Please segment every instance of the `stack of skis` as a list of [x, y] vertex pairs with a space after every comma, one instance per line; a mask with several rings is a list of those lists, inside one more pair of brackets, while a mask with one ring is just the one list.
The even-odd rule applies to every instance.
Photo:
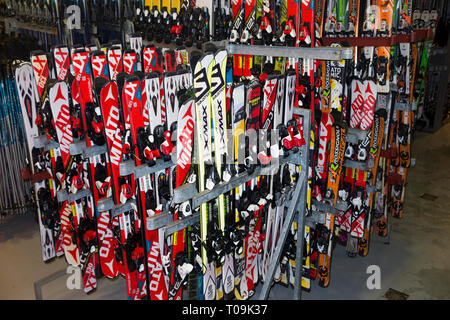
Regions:
[[[295, 105], [313, 110], [309, 175], [310, 196], [308, 215], [313, 216], [319, 214], [321, 222], [305, 229], [305, 249], [302, 284], [305, 289], [310, 289], [310, 280], [317, 278], [319, 285], [325, 288], [330, 282], [331, 254], [335, 243], [345, 245], [349, 256], [367, 256], [371, 234], [375, 225], [377, 234], [384, 237], [388, 236], [388, 216], [402, 217], [407, 170], [411, 165], [411, 154], [410, 145], [416, 117], [421, 117], [423, 106], [424, 73], [427, 66], [427, 53], [432, 41], [416, 43], [407, 38], [415, 28], [435, 28], [439, 15], [445, 11], [446, 1], [379, 0], [342, 0], [278, 1], [274, 0], [262, 1], [233, 1], [230, 42], [251, 45], [310, 47], [319, 47], [324, 42], [333, 46], [348, 46], [353, 37], [369, 37], [368, 46], [354, 46], [353, 61], [321, 61], [317, 60], [234, 55], [233, 74], [237, 77], [246, 77], [275, 70], [283, 70], [293, 67], [297, 76]], [[385, 46], [376, 45], [395, 35], [405, 35], [406, 42]]]
[[146, 0], [91, 0], [87, 1], [79, 0], [25, 0], [15, 1], [8, 0], [0, 4], [0, 16], [16, 19], [37, 33], [38, 28], [55, 28], [56, 32], [39, 34], [39, 38], [44, 42], [48, 41], [51, 46], [66, 39], [73, 44], [79, 44], [92, 42], [93, 37], [98, 38], [100, 43], [123, 38], [135, 31], [140, 32], [145, 40], [157, 43], [184, 45], [188, 47], [194, 46], [201, 48], [202, 44], [211, 40], [224, 40], [228, 38], [229, 27], [231, 16], [229, 0], [212, 1], [204, 0], [195, 1], [165, 0], [150, 1]]
[[[112, 279], [123, 274], [126, 278], [128, 299], [181, 299], [185, 283], [190, 290], [185, 293], [191, 298], [212, 299], [246, 299], [251, 296], [258, 281], [265, 278], [276, 245], [284, 214], [284, 204], [296, 182], [298, 168], [294, 165], [270, 165], [270, 175], [260, 175], [196, 209], [188, 200], [178, 204], [172, 201], [175, 190], [187, 182], [196, 185], [198, 192], [204, 192], [241, 174], [254, 172], [258, 165], [268, 166], [281, 156], [297, 153], [304, 144], [302, 118], [293, 117], [296, 72], [270, 74], [264, 82], [256, 78], [245, 82], [233, 82], [227, 52], [210, 46], [206, 54], [193, 51], [188, 60], [186, 51], [176, 51], [141, 45], [142, 39], [137, 37], [127, 49], [114, 42], [100, 48], [56, 46], [51, 52], [35, 51], [31, 53], [31, 61], [18, 65], [15, 72], [28, 140], [29, 157], [32, 161], [34, 189], [38, 211], [44, 262], [64, 255], [69, 264], [82, 267], [84, 292], [90, 292], [97, 287], [97, 278], [102, 275]], [[147, 230], [146, 223], [148, 218], [167, 210], [171, 212], [175, 221], [191, 216], [194, 211], [200, 211], [201, 223], [167, 236], [163, 230]], [[243, 139], [263, 127], [269, 134], [253, 139]], [[286, 277], [286, 270], [279, 270], [277, 280]], [[270, 134], [277, 127], [281, 133], [280, 142], [275, 133]]]

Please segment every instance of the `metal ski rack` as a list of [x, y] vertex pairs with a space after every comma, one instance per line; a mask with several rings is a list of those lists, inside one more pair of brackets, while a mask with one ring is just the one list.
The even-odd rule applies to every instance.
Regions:
[[[303, 128], [305, 144], [300, 148], [299, 152], [290, 154], [287, 158], [280, 158], [276, 166], [278, 167], [285, 163], [289, 162], [300, 166], [301, 170], [295, 188], [291, 193], [291, 197], [283, 205], [288, 207], [272, 260], [276, 262], [280, 261], [283, 249], [293, 221], [297, 218], [297, 241], [296, 266], [302, 266], [303, 246], [305, 225], [313, 223], [314, 219], [306, 219], [305, 214], [307, 198], [307, 181], [311, 122], [311, 110], [297, 108], [294, 112], [298, 115], [303, 116]], [[288, 57], [338, 61], [353, 58], [353, 48], [339, 48], [323, 47], [317, 48], [265, 46], [251, 46], [241, 45], [224, 42], [223, 45], [230, 55], [235, 54]], [[265, 168], [259, 167], [250, 175], [245, 173], [235, 177], [226, 183], [220, 184], [209, 190], [199, 193], [193, 185], [187, 184], [174, 190], [173, 202], [180, 203], [190, 200], [193, 210], [203, 203], [210, 201], [259, 175], [264, 174]], [[170, 235], [189, 226], [200, 222], [200, 214], [198, 213], [174, 222], [172, 212], [165, 211], [148, 218], [145, 225], [148, 230], [161, 230], [165, 236]], [[278, 263], [272, 263], [269, 268], [268, 273], [259, 296], [260, 301], [267, 299], [272, 285]], [[294, 293], [294, 299], [299, 300], [301, 296], [301, 287], [302, 267], [297, 267], [295, 272]], [[320, 221], [320, 216], [315, 218]]]
[[91, 195], [91, 193], [89, 189], [85, 188], [81, 188], [80, 190], [75, 193], [67, 193], [67, 191], [63, 190], [58, 191], [57, 194], [57, 198], [58, 202], [63, 202], [67, 200], [70, 204], [78, 200]]
[[79, 140], [69, 145], [69, 151], [71, 155], [80, 155], [80, 154], [85, 158], [89, 158], [93, 156], [99, 155], [107, 153], [107, 149], [106, 144], [100, 146], [94, 145], [90, 147], [87, 147], [85, 140]]
[[[269, 173], [273, 170], [287, 163], [293, 163], [299, 165], [298, 157], [298, 153], [291, 153], [288, 157], [280, 159], [275, 164], [265, 167], [257, 167], [252, 174], [243, 173], [232, 178], [226, 183], [218, 184], [211, 190], [206, 190], [200, 193], [197, 190], [196, 184], [192, 183], [186, 184], [174, 190], [173, 203], [178, 204], [187, 201], [191, 201], [192, 210], [201, 206], [201, 204], [208, 202], [216, 198], [220, 195], [226, 193], [247, 182], [261, 175], [265, 175]], [[190, 225], [194, 224], [199, 221], [199, 213], [194, 214], [191, 216], [177, 221], [173, 221], [172, 213], [168, 211], [163, 212], [147, 219], [147, 230], [156, 230], [165, 226], [167, 235], [183, 229]]]
[[[161, 159], [157, 160], [155, 165], [151, 166], [144, 164], [136, 167], [133, 160], [129, 160], [122, 162], [119, 166], [119, 172], [120, 176], [126, 176], [134, 173], [134, 179], [136, 180], [146, 175], [152, 174], [171, 167], [175, 165], [172, 160], [165, 161]], [[100, 199], [97, 205], [99, 212], [111, 211], [111, 219], [121, 214], [131, 210], [136, 205], [136, 201], [133, 199], [128, 200], [125, 204], [115, 204], [112, 197]]]
[[127, 176], [133, 173], [135, 180], [136, 180], [146, 175], [155, 173], [159, 171], [164, 170], [171, 167], [175, 165], [172, 159], [167, 161], [160, 159], [158, 159], [154, 165], [150, 166], [146, 164], [142, 164], [136, 167], [133, 160], [128, 160], [120, 163], [119, 168], [119, 172], [120, 176]]
[[33, 138], [34, 143], [35, 147], [39, 149], [41, 148], [45, 148], [47, 144], [51, 143], [46, 134], [42, 134], [44, 135], [40, 135]]
[[353, 48], [323, 47], [317, 47], [313, 48], [305, 47], [296, 47], [276, 46], [254, 45], [251, 46], [247, 45], [228, 43], [225, 46], [229, 54], [251, 55], [260, 56], [274, 56], [281, 57], [304, 58], [323, 60], [330, 60], [339, 61], [345, 59], [352, 59], [353, 55]]

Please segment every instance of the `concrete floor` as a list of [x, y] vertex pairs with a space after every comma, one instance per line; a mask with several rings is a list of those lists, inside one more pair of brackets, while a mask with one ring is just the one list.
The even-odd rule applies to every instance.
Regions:
[[[390, 288], [409, 294], [409, 299], [450, 299], [450, 208], [450, 172], [447, 167], [450, 162], [450, 124], [446, 123], [436, 134], [415, 133], [412, 149], [413, 155], [416, 159], [416, 166], [409, 170], [407, 190], [405, 195], [404, 218], [400, 220], [391, 219], [391, 236], [389, 244], [384, 244], [385, 240], [374, 235], [370, 245], [370, 254], [366, 257], [347, 258], [344, 247], [338, 246], [334, 249], [330, 286], [324, 290], [314, 282], [310, 293], [304, 292], [301, 297], [306, 300], [315, 299], [386, 299], [382, 296]], [[64, 259], [59, 259], [48, 264], [42, 263], [38, 227], [31, 215], [22, 215], [0, 219], [0, 260], [3, 268], [0, 274], [0, 299], [35, 299], [33, 283], [52, 274], [66, 269], [67, 265]], [[63, 276], [42, 287], [43, 299], [126, 299], [125, 279], [121, 278], [116, 280], [100, 279], [97, 290], [88, 296], [80, 290], [67, 290], [66, 285], [67, 276]], [[381, 289], [369, 290], [365, 284], [369, 276], [366, 272], [368, 265], [378, 265], [381, 270]], [[271, 290], [270, 299], [292, 299], [293, 290], [276, 285]], [[428, 193], [439, 197], [434, 201], [425, 200], [419, 197], [424, 193]]]

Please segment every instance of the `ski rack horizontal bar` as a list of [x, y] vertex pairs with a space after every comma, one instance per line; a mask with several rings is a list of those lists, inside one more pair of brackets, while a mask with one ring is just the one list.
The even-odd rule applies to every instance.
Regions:
[[136, 167], [133, 160], [128, 160], [120, 163], [119, 168], [119, 176], [127, 176], [131, 174], [135, 174], [134, 175], [135, 180], [140, 178], [146, 175], [155, 173], [159, 171], [164, 170], [171, 167], [175, 165], [172, 160], [166, 161], [163, 160], [159, 158], [153, 166], [148, 166], [147, 164], [143, 164]]
[[411, 103], [405, 102], [396, 102], [394, 106], [394, 107], [396, 110], [407, 111], [413, 111], [413, 105]]
[[44, 134], [44, 135], [37, 136], [33, 138], [34, 147], [38, 149], [43, 148], [48, 144], [50, 140], [48, 139], [47, 135]]
[[86, 144], [85, 140], [79, 140], [69, 145], [69, 151], [71, 155], [81, 155], [85, 158], [88, 158], [106, 153], [107, 153], [107, 148], [106, 144], [99, 146], [95, 145], [90, 147], [86, 146]]
[[347, 131], [347, 137], [346, 135], [347, 142], [354, 143], [354, 144], [365, 139], [368, 133], [368, 131], [355, 128], [348, 128]]
[[355, 160], [345, 159], [344, 158], [343, 167], [346, 167], [361, 170], [365, 171], [369, 169], [373, 168], [373, 162], [369, 163], [370, 162], [363, 162]]
[[51, 140], [47, 140], [49, 141], [45, 144], [44, 149], [45, 151], [49, 151], [60, 147], [59, 143], [55, 142], [57, 141]]
[[120, 24], [107, 23], [103, 23], [103, 21], [99, 29], [97, 26], [98, 29], [111, 31], [120, 32], [122, 31], [120, 25]]
[[86, 188], [81, 189], [75, 193], [70, 193], [70, 194], [65, 190], [61, 190], [57, 192], [57, 198], [58, 202], [62, 202], [67, 201], [70, 203], [72, 203], [78, 200], [88, 196], [92, 196], [90, 190]]
[[[151, 231], [152, 230], [156, 230], [164, 226], [166, 235], [170, 235], [176, 232], [186, 228], [189, 226], [196, 224], [200, 222], [200, 214], [199, 212], [187, 217], [177, 221], [173, 221], [173, 217], [170, 211], [166, 211], [147, 219], [147, 229]], [[290, 206], [291, 201], [286, 201], [285, 204]]]
[[99, 212], [111, 211], [110, 212], [111, 219], [119, 215], [132, 210], [136, 207], [136, 201], [133, 199], [128, 200], [126, 203], [122, 204], [115, 204], [112, 198], [105, 198], [107, 199], [102, 199], [98, 201], [97, 206]]
[[331, 204], [327, 201], [319, 201], [315, 199], [312, 199], [312, 204], [316, 209], [317, 211], [330, 213], [331, 214], [338, 214], [339, 211], [345, 211], [349, 208], [347, 202], [342, 201], [338, 200], [335, 206]]
[[174, 190], [173, 202], [179, 204], [192, 198], [192, 208], [194, 209], [198, 207], [202, 204], [216, 198], [221, 194], [228, 192], [245, 183], [261, 175], [266, 175], [280, 167], [286, 163], [292, 163], [300, 165], [298, 161], [299, 156], [299, 152], [290, 154], [284, 158], [279, 158], [278, 161], [271, 165], [263, 167], [258, 166], [250, 176], [248, 173], [243, 173], [232, 178], [227, 182], [216, 185], [212, 190], [206, 190], [198, 194], [196, 183], [186, 184]]
[[305, 217], [305, 225], [314, 228], [316, 224], [325, 224], [326, 222], [326, 213], [324, 212], [313, 210], [312, 211], [312, 215], [307, 217]]
[[[268, 174], [272, 171], [277, 169], [287, 163], [291, 163], [298, 164], [299, 152], [291, 154], [285, 158], [280, 158], [277, 163], [266, 167], [257, 167], [254, 172], [250, 175], [247, 173], [243, 173], [230, 179], [230, 181], [216, 185], [212, 190], [206, 190], [200, 193], [197, 190], [196, 183], [189, 183], [175, 189], [174, 188], [173, 203], [178, 204], [191, 200], [192, 209], [198, 208], [202, 204], [217, 198], [220, 195], [226, 193], [247, 182], [259, 176]], [[147, 219], [147, 230], [156, 230], [166, 225], [166, 234], [172, 234], [172, 233], [183, 229], [188, 226], [196, 223], [199, 218], [199, 214], [195, 214], [189, 217], [181, 219], [177, 221], [173, 221], [173, 216], [171, 212], [166, 211], [148, 218]]]
[[7, 33], [14, 32], [18, 29], [20, 29], [37, 32], [51, 34], [56, 35], [57, 33], [57, 28], [55, 27], [50, 27], [41, 25], [26, 23], [17, 20], [17, 19], [9, 17], [0, 17], [0, 22], [4, 22], [5, 24], [5, 28]]
[[59, 143], [53, 140], [54, 139], [49, 139], [47, 135], [44, 134], [44, 135], [37, 136], [33, 138], [34, 146], [39, 149], [43, 147], [45, 151], [49, 151], [54, 149], [59, 148]]
[[321, 60], [339, 61], [345, 59], [352, 59], [353, 55], [353, 51], [352, 48], [317, 47], [313, 48], [305, 47], [288, 47], [282, 46], [246, 45], [227, 43], [226, 48], [229, 54], [251, 55], [262, 56], [290, 57], [295, 58], [307, 58]]
[[431, 40], [433, 37], [433, 29], [417, 29], [412, 32], [408, 34], [392, 34], [391, 36], [383, 37], [382, 36], [376, 37], [325, 37], [321, 39], [324, 45], [328, 46], [334, 43], [339, 43], [346, 42], [351, 47], [386, 47], [395, 46], [401, 43], [407, 43], [418, 42], [427, 40]]

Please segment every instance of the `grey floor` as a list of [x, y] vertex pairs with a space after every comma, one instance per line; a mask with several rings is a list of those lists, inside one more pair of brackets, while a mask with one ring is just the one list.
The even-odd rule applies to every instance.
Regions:
[[[313, 283], [311, 291], [302, 293], [302, 299], [384, 299], [385, 292], [390, 288], [409, 294], [409, 299], [450, 299], [450, 171], [447, 167], [450, 163], [450, 124], [445, 124], [436, 134], [415, 133], [412, 149], [413, 155], [416, 159], [416, 166], [409, 170], [404, 212], [404, 218], [400, 220], [391, 219], [391, 232], [390, 243], [386, 244], [384, 239], [373, 236], [370, 246], [370, 254], [366, 257], [347, 258], [344, 247], [337, 246], [333, 253], [333, 257], [330, 286], [325, 289]], [[42, 263], [38, 227], [31, 215], [19, 215], [0, 220], [0, 299], [35, 299], [33, 283], [52, 274], [66, 269], [67, 265], [63, 258], [47, 264]], [[67, 276], [63, 276], [42, 287], [43, 299], [125, 299], [125, 280], [121, 278], [114, 281], [103, 279], [99, 280], [98, 289], [88, 296], [80, 290], [68, 290], [66, 286]], [[368, 277], [367, 268], [371, 265], [378, 265], [381, 271], [381, 289], [369, 290], [366, 285]], [[291, 299], [294, 291], [275, 284], [271, 291], [270, 299]], [[419, 197], [426, 192], [439, 197], [434, 201], [425, 200]]]

